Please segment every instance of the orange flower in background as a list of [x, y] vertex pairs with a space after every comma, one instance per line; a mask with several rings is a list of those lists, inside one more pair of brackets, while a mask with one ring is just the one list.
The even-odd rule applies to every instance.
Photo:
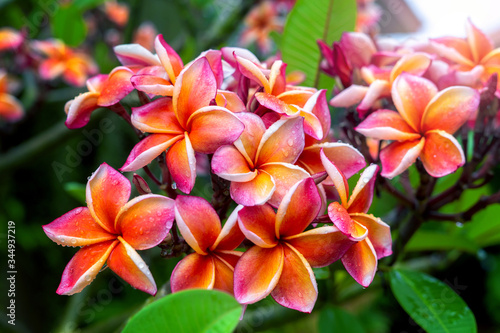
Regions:
[[24, 116], [24, 109], [22, 104], [17, 98], [12, 95], [8, 93], [8, 87], [7, 74], [4, 70], [0, 70], [0, 119], [3, 119], [7, 121], [14, 121], [18, 120]]
[[[485, 83], [493, 73], [497, 73], [500, 77], [500, 48], [494, 49], [493, 42], [483, 32], [473, 25], [470, 19], [466, 22], [466, 28], [467, 38], [445, 37], [433, 39], [431, 41], [438, 54], [456, 64], [454, 68], [460, 71], [482, 71], [481, 80]], [[497, 90], [500, 90], [500, 80], [497, 84]]]
[[474, 89], [467, 87], [451, 87], [439, 92], [436, 86], [430, 80], [404, 73], [395, 80], [392, 90], [392, 98], [398, 112], [384, 109], [378, 110], [371, 114], [354, 129], [365, 136], [380, 140], [392, 140], [394, 141], [380, 151], [380, 157], [383, 169], [381, 175], [388, 178], [392, 178], [402, 173], [419, 158], [428, 173], [434, 177], [440, 177], [450, 174], [465, 163], [465, 158], [462, 148], [453, 135], [477, 110], [480, 99], [479, 93]]
[[256, 41], [258, 47], [262, 52], [267, 53], [271, 50], [271, 40], [270, 33], [273, 31], [281, 31], [283, 27], [283, 21], [279, 16], [275, 3], [271, 1], [263, 1], [251, 10], [244, 21], [246, 27], [243, 32], [239, 40], [244, 47]]
[[146, 264], [136, 251], [149, 249], [159, 244], [167, 235], [173, 223], [174, 217], [174, 200], [160, 195], [148, 194], [137, 197], [129, 201], [131, 190], [130, 182], [122, 175], [111, 167], [104, 163], [97, 170], [88, 181], [86, 191], [87, 207], [79, 207], [65, 214], [51, 223], [43, 226], [44, 231], [50, 239], [61, 245], [81, 247], [65, 268], [60, 284], [57, 290], [58, 294], [70, 295], [79, 292], [85, 287], [90, 284], [106, 262], [109, 268], [135, 288], [155, 295], [157, 290], [153, 277]]
[[315, 218], [319, 212], [321, 204], [320, 196], [312, 178], [308, 178], [295, 184], [285, 196], [276, 213], [269, 204], [242, 208], [238, 214], [238, 221], [240, 229], [247, 238], [256, 244], [242, 255], [235, 268], [234, 275], [234, 296], [241, 304], [249, 304], [257, 302], [270, 294], [280, 305], [304, 312], [311, 312], [315, 304], [318, 295], [316, 280], [311, 267], [324, 267], [340, 259], [354, 242], [350, 240], [334, 226], [326, 226], [304, 231]]
[[191, 288], [218, 289], [233, 294], [233, 276], [234, 268], [242, 253], [234, 250], [245, 238], [239, 228], [237, 221], [237, 215], [242, 206], [236, 208], [226, 222], [223, 228], [217, 214], [209, 202], [202, 198], [191, 196], [177, 196], [175, 210], [176, 223], [183, 237], [195, 252], [188, 255], [178, 263], [172, 273], [170, 283], [173, 292]]
[[1, 28], [0, 31], [0, 51], [13, 50], [17, 49], [23, 42], [24, 41], [24, 37], [22, 33], [14, 29], [6, 27], [7, 28]]
[[107, 0], [104, 4], [104, 9], [106, 14], [110, 20], [120, 27], [124, 27], [127, 23], [129, 18], [129, 8], [126, 4], [111, 0]]
[[158, 34], [156, 28], [152, 22], [143, 22], [137, 29], [134, 34], [133, 39], [133, 43], [139, 44], [145, 48], [150, 51], [154, 50], [155, 39]]
[[97, 73], [97, 67], [93, 60], [90, 57], [83, 53], [75, 51], [68, 47], [61, 40], [51, 39], [53, 40], [39, 41], [34, 41], [32, 44], [34, 49], [42, 53], [46, 58], [42, 60], [39, 66], [39, 73], [42, 79], [47, 80], [52, 80], [60, 76], [70, 85], [79, 86], [83, 86], [88, 76]]
[[350, 198], [347, 180], [343, 173], [330, 161], [322, 150], [321, 160], [341, 199], [341, 203], [333, 202], [328, 207], [328, 215], [330, 219], [339, 230], [351, 240], [356, 242], [342, 255], [342, 263], [351, 276], [360, 284], [365, 287], [370, 285], [376, 273], [378, 260], [392, 254], [392, 240], [389, 226], [379, 219], [367, 213], [372, 202], [376, 176], [378, 165], [371, 165], [363, 171]]

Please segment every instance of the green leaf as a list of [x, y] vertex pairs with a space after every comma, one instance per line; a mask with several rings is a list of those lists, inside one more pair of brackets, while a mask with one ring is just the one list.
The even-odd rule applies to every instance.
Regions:
[[316, 280], [321, 280], [328, 279], [330, 276], [330, 271], [328, 267], [321, 267], [317, 268], [312, 268], [313, 271], [315, 276]]
[[462, 333], [470, 333], [477, 332], [477, 328], [474, 316], [472, 312], [464, 301], [446, 284], [424, 273], [412, 271], [408, 271], [395, 269], [389, 273], [391, 290], [400, 304], [413, 320], [429, 333], [445, 332]]
[[498, 218], [500, 215], [500, 205], [494, 204], [474, 214], [471, 221], [466, 223], [463, 229], [471, 239], [473, 239], [482, 247], [500, 244], [500, 224]]
[[360, 333], [364, 333], [365, 331], [361, 325], [356, 317], [342, 309], [337, 307], [330, 306], [326, 306], [320, 313], [318, 321], [318, 333], [341, 332]]
[[242, 306], [230, 295], [221, 291], [211, 290], [186, 290], [169, 295], [143, 308], [129, 320], [122, 333], [144, 332], [153, 333], [159, 332], [164, 333], [199, 333], [232, 332], [239, 322], [239, 318], [242, 312]]
[[75, 7], [82, 11], [92, 9], [104, 3], [106, 1], [104, 0], [76, 0], [73, 2]]
[[303, 84], [306, 85], [329, 89], [334, 81], [325, 75], [320, 75], [319, 67], [321, 60], [321, 54], [316, 41], [320, 39], [329, 44], [340, 39], [343, 32], [353, 30], [355, 26], [356, 16], [356, 0], [298, 0], [289, 15], [287, 19], [281, 41], [282, 57], [284, 62], [288, 64], [287, 71], [300, 70], [306, 74], [306, 79]]
[[61, 5], [54, 15], [51, 21], [51, 27], [54, 37], [62, 40], [70, 46], [75, 47], [80, 45], [85, 39], [87, 32], [87, 30], [82, 11], [74, 5], [70, 4], [68, 5]]
[[474, 254], [479, 250], [479, 246], [471, 239], [465, 235], [454, 233], [430, 230], [424, 230], [420, 229], [411, 239], [404, 249], [407, 251], [418, 251], [441, 250], [453, 250], [455, 249]]
[[75, 182], [69, 182], [64, 184], [64, 189], [68, 194], [79, 202], [84, 205], [86, 205], [86, 185]]

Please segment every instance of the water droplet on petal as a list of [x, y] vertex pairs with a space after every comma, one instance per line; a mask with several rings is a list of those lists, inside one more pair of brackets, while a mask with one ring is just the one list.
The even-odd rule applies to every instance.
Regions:
[[365, 183], [368, 183], [370, 179], [367, 177], [363, 177], [362, 181]]
[[86, 281], [90, 282], [92, 279], [93, 278], [89, 275], [86, 275], [85, 278]]
[[291, 138], [287, 140], [287, 143], [291, 148], [294, 144], [294, 140]]
[[174, 181], [171, 186], [172, 189], [176, 190], [177, 189], [177, 185]]

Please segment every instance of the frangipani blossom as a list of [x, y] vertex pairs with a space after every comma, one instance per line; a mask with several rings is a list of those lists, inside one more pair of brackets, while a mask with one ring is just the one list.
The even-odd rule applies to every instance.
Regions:
[[360, 117], [364, 117], [366, 113], [374, 104], [379, 98], [390, 96], [392, 86], [395, 80], [400, 74], [404, 72], [420, 76], [426, 72], [431, 63], [431, 59], [426, 53], [413, 53], [402, 56], [391, 69], [385, 67], [381, 68], [374, 65], [365, 66], [361, 70], [361, 75], [363, 79], [369, 86], [352, 85], [338, 94], [330, 101], [330, 105], [337, 107], [349, 107], [354, 105], [360, 103], [357, 108]]
[[368, 137], [380, 140], [395, 140], [380, 151], [380, 157], [382, 164], [382, 176], [392, 178], [400, 174], [420, 158], [427, 172], [434, 177], [441, 177], [453, 172], [465, 163], [465, 158], [462, 148], [453, 135], [474, 113], [478, 108], [480, 97], [477, 91], [468, 87], [451, 87], [439, 92], [435, 85], [427, 79], [403, 73], [395, 81], [392, 90], [392, 98], [398, 112], [384, 109], [375, 111], [356, 127], [356, 131]]
[[130, 81], [134, 71], [126, 66], [119, 66], [112, 70], [109, 75], [100, 74], [88, 79], [86, 83], [88, 91], [79, 95], [66, 103], [65, 110], [67, 117], [65, 124], [68, 128], [73, 129], [80, 128], [86, 125], [89, 121], [92, 112], [100, 107], [110, 106], [116, 104], [134, 89]]
[[277, 121], [266, 130], [264, 123], [260, 117], [251, 113], [244, 112], [238, 114], [239, 119], [245, 124], [245, 129], [234, 145], [227, 145], [219, 148], [212, 157], [212, 171], [221, 178], [231, 181], [230, 190], [231, 196], [236, 203], [246, 206], [261, 205], [269, 201], [271, 205], [277, 207], [285, 194], [295, 183], [310, 176], [308, 172], [301, 168], [294, 165], [304, 146], [303, 118], [284, 118]]
[[372, 202], [375, 181], [378, 165], [371, 165], [364, 170], [350, 198], [347, 180], [343, 174], [326, 156], [322, 150], [321, 159], [328, 174], [333, 181], [341, 200], [341, 204], [333, 201], [328, 207], [328, 214], [330, 219], [338, 229], [350, 239], [355, 242], [342, 257], [342, 263], [351, 276], [360, 284], [365, 287], [370, 285], [376, 273], [378, 260], [392, 254], [392, 244], [390, 227], [378, 218], [367, 213]]
[[23, 106], [19, 100], [8, 92], [7, 72], [0, 70], [0, 119], [3, 119], [7, 121], [14, 121], [18, 120], [24, 116], [24, 110]]
[[238, 206], [229, 217], [223, 228], [217, 214], [208, 201], [199, 197], [181, 195], [176, 197], [175, 214], [176, 222], [183, 237], [195, 252], [188, 255], [178, 263], [172, 273], [170, 283], [173, 292], [191, 288], [218, 289], [233, 294], [233, 276], [234, 268], [242, 253], [234, 250], [245, 238], [238, 226], [237, 215], [242, 206]]
[[129, 19], [129, 9], [128, 5], [123, 3], [119, 3], [113, 0], [109, 0], [104, 3], [104, 10], [107, 17], [113, 22], [120, 27], [124, 27], [127, 23]]
[[[500, 48], [494, 49], [493, 43], [490, 38], [475, 26], [471, 23], [470, 18], [466, 23], [467, 38], [448, 37], [436, 38], [431, 41], [438, 54], [456, 64], [454, 67], [459, 71], [467, 72], [471, 71], [480, 73], [481, 80], [485, 83], [493, 73], [500, 75]], [[500, 81], [497, 85], [497, 90], [500, 90]]]
[[136, 128], [144, 132], [153, 133], [137, 144], [133, 149], [121, 170], [126, 171], [133, 171], [145, 166], [167, 149], [166, 162], [173, 179], [181, 191], [189, 194], [194, 185], [196, 176], [196, 165], [195, 152], [210, 154], [215, 152], [220, 146], [233, 143], [244, 130], [244, 124], [231, 112], [225, 108], [211, 104], [217, 94], [217, 83], [207, 58], [199, 58], [181, 72], [176, 81], [172, 98], [168, 97], [161, 98], [140, 107], [133, 108], [132, 115], [132, 122]]
[[92, 281], [105, 263], [109, 268], [135, 288], [151, 294], [156, 294], [157, 288], [151, 272], [136, 250], [143, 250], [151, 248], [159, 244], [167, 235], [173, 223], [174, 215], [174, 200], [160, 195], [149, 194], [140, 196], [128, 201], [131, 191], [131, 185], [125, 177], [111, 167], [104, 163], [97, 170], [88, 181], [86, 191], [86, 199], [88, 207], [79, 207], [65, 214], [51, 223], [42, 227], [49, 238], [60, 245], [81, 247], [65, 268], [57, 293], [67, 295], [79, 292]]
[[308, 178], [295, 184], [285, 196], [276, 213], [269, 204], [242, 208], [238, 214], [238, 221], [241, 231], [255, 245], [244, 253], [236, 265], [234, 273], [234, 296], [241, 304], [249, 304], [257, 302], [270, 294], [280, 305], [304, 312], [311, 312], [317, 299], [317, 284], [311, 267], [324, 267], [339, 259], [353, 243], [334, 226], [326, 226], [304, 231], [316, 217], [320, 210], [321, 200], [317, 189], [312, 178]]
[[52, 40], [40, 41], [34, 41], [32, 44], [34, 49], [44, 54], [47, 58], [40, 63], [39, 72], [42, 79], [47, 80], [53, 80], [61, 75], [68, 84], [76, 86], [83, 86], [88, 76], [97, 72], [97, 66], [91, 58], [85, 54], [73, 50], [59, 40], [53, 39]]
[[0, 29], [0, 51], [13, 50], [17, 49], [23, 42], [24, 41], [24, 37], [22, 33], [14, 29], [7, 27], [5, 27]]

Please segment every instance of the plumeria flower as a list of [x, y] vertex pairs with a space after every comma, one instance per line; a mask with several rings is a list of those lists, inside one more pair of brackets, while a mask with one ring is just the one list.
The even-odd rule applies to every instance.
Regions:
[[277, 121], [266, 130], [264, 123], [260, 117], [251, 113], [244, 112], [238, 114], [239, 119], [245, 124], [245, 129], [234, 145], [221, 146], [212, 157], [212, 171], [221, 178], [231, 181], [230, 190], [231, 196], [236, 203], [247, 206], [260, 205], [267, 202], [277, 207], [285, 194], [295, 183], [310, 176], [308, 172], [297, 166], [293, 165], [302, 151], [304, 146], [303, 118], [285, 118]]
[[67, 102], [65, 106], [65, 111], [67, 115], [66, 126], [71, 129], [80, 128], [86, 125], [89, 121], [92, 112], [100, 107], [104, 107], [111, 106], [117, 103], [134, 89], [130, 81], [134, 71], [126, 66], [119, 66], [112, 70], [109, 75], [100, 74], [88, 79], [86, 83], [88, 91]]
[[[484, 84], [494, 72], [500, 75], [500, 69], [499, 65], [500, 59], [500, 48], [494, 49], [493, 42], [468, 19], [466, 26], [467, 38], [448, 37], [436, 38], [431, 41], [437, 53], [443, 57], [456, 63], [455, 67], [458, 71], [469, 72], [469, 71], [480, 72], [481, 78]], [[500, 81], [497, 85], [497, 90], [500, 90]]]
[[403, 73], [395, 81], [392, 90], [392, 98], [398, 112], [384, 109], [375, 111], [356, 127], [356, 130], [365, 136], [380, 140], [393, 140], [393, 142], [381, 150], [380, 157], [382, 164], [382, 176], [392, 178], [400, 174], [420, 158], [427, 172], [434, 177], [441, 177], [452, 173], [465, 163], [465, 157], [459, 142], [452, 136], [474, 113], [478, 108], [480, 97], [477, 91], [468, 87], [451, 87], [439, 92], [435, 85], [427, 79]]
[[47, 57], [40, 63], [39, 72], [42, 79], [47, 80], [53, 80], [61, 75], [68, 84], [76, 86], [83, 86], [88, 76], [97, 72], [97, 66], [91, 58], [85, 54], [73, 50], [59, 40], [53, 39], [52, 40], [40, 41], [34, 41], [32, 44], [35, 50], [39, 51]]
[[128, 5], [112, 0], [110, 2], [109, 0], [104, 3], [104, 10], [107, 17], [113, 22], [120, 27], [124, 27], [127, 23], [129, 19], [129, 9]]
[[375, 181], [378, 165], [371, 165], [364, 170], [350, 198], [347, 180], [341, 171], [321, 151], [321, 160], [328, 174], [332, 179], [342, 203], [332, 202], [328, 207], [328, 215], [330, 219], [339, 230], [351, 240], [356, 242], [345, 253], [342, 257], [342, 263], [351, 276], [360, 284], [365, 287], [370, 285], [376, 273], [378, 260], [392, 254], [392, 244], [390, 227], [378, 218], [367, 213], [372, 202]]
[[7, 121], [14, 121], [18, 120], [24, 116], [24, 109], [20, 101], [15, 97], [8, 92], [8, 87], [7, 74], [4, 70], [0, 70], [0, 119], [3, 119]]
[[196, 176], [196, 165], [195, 152], [210, 154], [214, 153], [220, 146], [233, 143], [244, 130], [244, 124], [231, 112], [225, 108], [211, 104], [212, 100], [216, 97], [217, 87], [216, 79], [206, 58], [200, 58], [185, 68], [177, 78], [174, 88], [173, 97], [164, 97], [137, 108], [133, 108], [132, 115], [132, 122], [137, 129], [146, 132], [153, 133], [137, 144], [133, 149], [121, 170], [126, 171], [134, 171], [147, 165], [155, 158], [168, 149], [166, 160], [168, 168], [179, 189], [185, 193], [190, 193], [194, 185]]
[[237, 215], [242, 206], [238, 206], [229, 217], [223, 228], [217, 214], [209, 202], [202, 198], [191, 196], [177, 196], [176, 200], [175, 211], [176, 222], [183, 237], [195, 252], [188, 255], [178, 263], [172, 273], [170, 284], [173, 292], [191, 288], [218, 289], [233, 294], [233, 276], [234, 268], [242, 253], [234, 250], [245, 238], [238, 226]]
[[0, 51], [13, 50], [17, 49], [23, 42], [24, 41], [24, 37], [22, 33], [14, 29], [7, 27], [5, 27], [0, 29]]
[[236, 265], [234, 273], [234, 296], [241, 304], [249, 304], [257, 302], [270, 294], [281, 305], [304, 312], [311, 312], [317, 299], [317, 284], [311, 267], [324, 267], [339, 259], [353, 243], [334, 226], [326, 226], [304, 231], [316, 217], [320, 210], [321, 200], [316, 187], [312, 178], [308, 178], [295, 184], [285, 196], [276, 213], [269, 204], [243, 208], [238, 214], [238, 221], [241, 231], [255, 245], [244, 253]]
[[133, 39], [133, 44], [138, 44], [150, 51], [154, 50], [155, 39], [158, 34], [156, 28], [152, 22], [147, 21], [140, 24], [134, 34]]
[[174, 215], [174, 200], [160, 195], [149, 194], [140, 196], [128, 201], [131, 191], [131, 184], [123, 175], [104, 163], [97, 170], [88, 181], [86, 189], [86, 195], [87, 207], [79, 207], [65, 214], [51, 223], [43, 226], [44, 231], [51, 240], [63, 246], [77, 246], [81, 247], [65, 268], [57, 293], [67, 295], [79, 292], [92, 281], [105, 263], [114, 272], [135, 288], [153, 295], [156, 294], [157, 288], [151, 272], [136, 250], [146, 250], [158, 245], [167, 235], [173, 223]]
[[400, 74], [404, 72], [420, 76], [426, 72], [431, 63], [431, 59], [426, 53], [412, 53], [404, 56], [390, 69], [385, 67], [381, 68], [374, 65], [366, 66], [361, 69], [361, 74], [364, 80], [369, 86], [352, 85], [338, 94], [330, 101], [330, 105], [337, 107], [349, 107], [359, 103], [357, 110], [361, 118], [365, 117], [366, 112], [370, 109], [379, 98], [390, 96], [392, 84]]

